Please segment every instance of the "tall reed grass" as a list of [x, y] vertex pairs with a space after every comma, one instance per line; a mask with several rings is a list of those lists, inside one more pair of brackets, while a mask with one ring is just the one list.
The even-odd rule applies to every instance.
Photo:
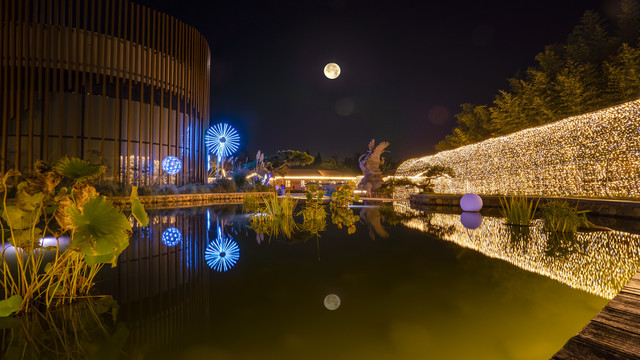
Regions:
[[505, 197], [500, 199], [502, 217], [506, 218], [506, 224], [510, 225], [529, 226], [535, 215], [540, 199], [538, 199], [535, 203], [524, 196], [510, 196], [509, 198]]

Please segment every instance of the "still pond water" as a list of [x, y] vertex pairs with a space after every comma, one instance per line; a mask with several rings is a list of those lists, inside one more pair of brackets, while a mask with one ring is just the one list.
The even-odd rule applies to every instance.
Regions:
[[[150, 212], [150, 227], [136, 229], [126, 252], [120, 256], [118, 266], [101, 274], [97, 291], [114, 296], [120, 306], [115, 320], [110, 307], [79, 313], [92, 319], [56, 325], [58, 340], [51, 339], [51, 322], [22, 322], [23, 327], [40, 331], [28, 337], [20, 327], [3, 331], [4, 355], [27, 349], [30, 355], [38, 348], [42, 358], [217, 359], [548, 359], [585, 325], [634, 274], [639, 262], [640, 236], [622, 231], [580, 233], [566, 237], [550, 237], [539, 222], [527, 231], [505, 227], [499, 218], [484, 216], [481, 226], [469, 230], [460, 223], [460, 214], [425, 213], [411, 209], [405, 202], [393, 205], [352, 207], [353, 213], [359, 215], [355, 234], [330, 223], [318, 236], [298, 233], [289, 239], [261, 237], [247, 227], [249, 219], [237, 205]], [[46, 335], [46, 342], [35, 339]]]

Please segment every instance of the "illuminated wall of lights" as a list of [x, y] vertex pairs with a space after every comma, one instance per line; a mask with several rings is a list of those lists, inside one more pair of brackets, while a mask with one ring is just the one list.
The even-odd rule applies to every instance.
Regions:
[[[516, 194], [558, 196], [587, 196], [640, 197], [640, 99], [600, 111], [572, 117], [549, 124], [429, 156], [407, 160], [398, 167], [396, 176], [412, 177], [423, 173], [429, 166], [440, 165], [452, 167], [456, 174], [455, 178], [442, 178], [434, 180], [435, 192], [459, 194], [469, 192], [481, 194]], [[394, 195], [398, 197], [406, 196], [407, 192]]]
[[[637, 271], [640, 260], [640, 235], [616, 231], [582, 232], [574, 233], [575, 238], [573, 242], [549, 240], [549, 232], [543, 231], [542, 220], [536, 220], [530, 228], [528, 235], [519, 237], [512, 232], [517, 230], [504, 224], [501, 218], [484, 217], [482, 225], [474, 230], [468, 230], [460, 223], [460, 215], [433, 213], [425, 214], [421, 213], [426, 216], [404, 221], [405, 226], [429, 233], [442, 229], [447, 229], [438, 233], [438, 237], [457, 244], [463, 247], [475, 250], [487, 256], [506, 261], [528, 271], [544, 275], [570, 286], [611, 300]], [[411, 208], [408, 204], [398, 202], [393, 205], [399, 213], [413, 215], [422, 214]]]

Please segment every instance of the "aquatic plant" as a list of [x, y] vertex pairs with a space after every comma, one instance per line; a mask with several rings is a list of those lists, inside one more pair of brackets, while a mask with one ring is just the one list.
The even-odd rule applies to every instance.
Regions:
[[348, 208], [334, 207], [331, 211], [332, 223], [341, 229], [346, 226], [347, 230], [347, 234], [351, 234], [355, 233], [356, 229], [355, 223], [360, 220], [359, 216], [354, 214], [352, 210]]
[[354, 193], [355, 188], [355, 184], [353, 182], [349, 182], [349, 183], [342, 185], [336, 187], [334, 192], [331, 195], [331, 208], [338, 207], [347, 207], [352, 204], [356, 201], [360, 201], [358, 195]]
[[573, 207], [566, 201], [554, 200], [548, 202], [541, 206], [541, 214], [545, 222], [545, 226], [548, 231], [555, 232], [574, 232], [580, 227], [591, 227], [586, 217], [587, 210], [578, 211], [577, 207]]
[[36, 309], [18, 318], [3, 319], [3, 324], [0, 338], [1, 358], [11, 359], [118, 359], [123, 357], [123, 349], [130, 333], [124, 323], [117, 322], [118, 304], [111, 296], [94, 298], [86, 298], [73, 304], [43, 311]]
[[359, 216], [354, 214], [350, 208], [349, 210], [349, 205], [352, 205], [354, 201], [359, 201], [358, 195], [354, 194], [355, 186], [351, 181], [350, 183], [336, 187], [335, 191], [332, 193], [331, 198], [330, 209], [332, 217], [332, 223], [336, 225], [339, 228], [346, 227], [348, 234], [353, 234], [356, 230], [355, 223], [359, 221]]
[[507, 197], [500, 198], [501, 211], [502, 215], [506, 220], [505, 223], [508, 225], [512, 225], [529, 226], [535, 215], [540, 199], [538, 199], [535, 203], [524, 196], [510, 196], [507, 200]]
[[327, 214], [323, 204], [324, 192], [322, 189], [318, 189], [317, 185], [309, 185], [306, 189], [305, 193], [306, 195], [306, 200], [305, 205], [301, 211], [297, 214], [303, 216], [303, 223], [301, 229], [314, 235], [319, 236], [319, 232], [324, 231], [326, 227], [326, 218]]
[[[3, 249], [0, 255], [0, 282], [4, 289], [4, 300], [0, 301], [0, 308], [8, 307], [9, 313], [29, 311], [35, 304], [53, 306], [71, 302], [80, 297], [88, 296], [94, 283], [93, 279], [104, 264], [115, 266], [118, 255], [127, 247], [131, 231], [130, 220], [102, 196], [88, 183], [105, 173], [105, 166], [92, 165], [83, 160], [65, 157], [50, 166], [40, 161], [35, 164], [35, 175], [22, 180], [20, 172], [11, 170], [2, 177], [0, 189], [3, 193], [0, 225]], [[147, 215], [137, 196], [137, 188], [133, 186], [130, 198], [132, 204], [131, 215], [144, 227], [148, 221]], [[7, 249], [15, 250], [15, 268], [7, 260]], [[69, 247], [63, 250], [60, 239], [64, 237], [69, 237]], [[45, 264], [46, 253], [54, 253], [53, 260]], [[55, 245], [46, 244], [45, 239], [54, 238]]]
[[293, 212], [297, 204], [297, 200], [291, 198], [289, 194], [284, 197], [279, 197], [275, 192], [271, 194], [261, 196], [262, 204], [251, 217], [249, 227], [254, 230], [257, 234], [266, 234], [270, 237], [276, 237], [280, 235], [290, 238], [293, 233], [298, 227], [293, 217]]
[[261, 195], [255, 194], [247, 194], [243, 196], [242, 209], [243, 213], [252, 213], [258, 210], [260, 206], [261, 200]]

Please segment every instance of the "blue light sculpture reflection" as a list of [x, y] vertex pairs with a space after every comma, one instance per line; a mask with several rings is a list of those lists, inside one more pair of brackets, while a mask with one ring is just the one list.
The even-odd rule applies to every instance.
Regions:
[[220, 228], [218, 227], [218, 237], [209, 243], [205, 251], [205, 260], [211, 269], [221, 272], [225, 272], [234, 267], [239, 258], [240, 254], [238, 244], [230, 238], [222, 236]]
[[174, 227], [170, 227], [172, 228], [167, 228], [162, 234], [161, 239], [162, 243], [169, 247], [175, 246], [175, 245], [179, 244], [182, 240], [182, 234], [181, 232], [178, 228]]
[[174, 175], [181, 171], [182, 165], [181, 160], [174, 156], [167, 156], [162, 162], [162, 167], [165, 172], [170, 175]]

